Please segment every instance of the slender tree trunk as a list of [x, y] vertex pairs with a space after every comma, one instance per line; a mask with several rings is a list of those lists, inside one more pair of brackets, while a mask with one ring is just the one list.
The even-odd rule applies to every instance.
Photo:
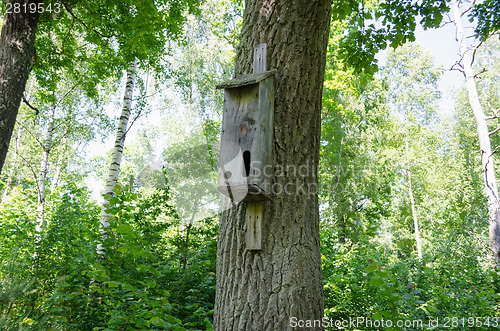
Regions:
[[420, 259], [422, 258], [422, 252], [420, 235], [418, 219], [417, 214], [412, 188], [411, 171], [409, 167], [408, 167], [407, 171], [408, 183], [408, 187], [411, 206], [414, 224], [415, 237], [417, 248], [417, 252]]
[[35, 241], [38, 245], [40, 243], [44, 226], [45, 194], [45, 187], [48, 168], [48, 164], [50, 152], [52, 147], [52, 142], [54, 126], [54, 119], [56, 106], [54, 104], [50, 110], [48, 119], [46, 136], [43, 143], [42, 148], [42, 160], [40, 166], [40, 171], [38, 181], [38, 193], [37, 212], [35, 232]]
[[197, 213], [199, 204], [199, 199], [196, 199], [191, 217], [188, 225], [185, 230], [185, 237], [184, 244], [185, 242], [184, 252], [182, 260], [182, 272], [184, 275], [186, 269], [188, 253], [189, 249], [190, 234], [194, 221], [194, 219]]
[[[133, 95], [133, 90], [135, 82], [136, 64], [136, 60], [132, 65], [130, 70], [127, 72], [127, 76], [122, 110], [118, 125], [114, 148], [112, 153], [111, 162], [109, 168], [105, 191], [106, 196], [115, 196], [113, 190], [117, 182], [119, 173], [124, 146], [129, 118], [131, 110]], [[109, 204], [109, 200], [105, 198], [101, 215], [100, 226], [101, 239], [106, 240], [106, 233], [109, 226], [109, 219], [111, 216], [106, 210]], [[97, 253], [104, 256], [105, 250], [101, 242], [97, 246]]]
[[[60, 155], [59, 155], [55, 166], [54, 175], [51, 182], [50, 188], [50, 192], [53, 192], [58, 186], [60, 176], [61, 170], [62, 172], [63, 160], [63, 154], [62, 151]], [[66, 140], [66, 138], [63, 138], [63, 145], [65, 144]]]
[[[5, 15], [0, 38], [0, 172], [1, 172], [6, 156], [21, 100], [29, 74], [35, 51], [34, 45], [36, 29], [39, 17], [39, 11], [32, 13], [28, 11], [21, 10], [17, 14], [13, 9], [12, 13], [6, 13]], [[11, 0], [10, 3], [23, 5], [33, 3], [37, 6], [44, 0]]]
[[475, 80], [475, 75], [472, 66], [473, 61], [472, 56], [473, 49], [468, 48], [464, 34], [462, 22], [462, 14], [460, 9], [458, 0], [452, 0], [453, 6], [454, 19], [456, 27], [456, 37], [459, 44], [459, 48], [462, 61], [463, 71], [466, 80], [466, 84], [469, 98], [469, 102], [475, 118], [478, 134], [485, 190], [488, 202], [489, 222], [489, 240], [491, 250], [496, 261], [500, 261], [500, 207], [494, 165], [494, 161], [491, 146], [490, 136], [486, 118], [482, 106], [480, 102]]
[[346, 228], [346, 219], [344, 214], [341, 214], [339, 218], [337, 224], [338, 229], [339, 227], [339, 235], [338, 242], [342, 244], [346, 242], [346, 235], [347, 237]]
[[411, 169], [411, 165], [409, 157], [409, 140], [408, 136], [409, 134], [408, 132], [407, 113], [405, 109], [405, 145], [407, 162], [407, 166], [406, 173], [407, 171], [408, 193], [409, 195], [412, 214], [414, 225], [415, 237], [417, 248], [417, 252], [420, 259], [422, 258], [422, 252], [420, 235], [418, 219], [414, 198], [412, 187]]
[[181, 263], [182, 267], [182, 274], [186, 273], [185, 272], [186, 267], [187, 263], [188, 250], [190, 235], [190, 231], [192, 227], [192, 223], [189, 223], [187, 227], [186, 228], [184, 244], [185, 244], [184, 251], [184, 252]]
[[407, 170], [408, 190], [412, 213], [413, 220], [414, 224], [415, 237], [417, 248], [417, 252], [420, 259], [422, 258], [422, 252], [420, 235], [418, 219], [417, 214], [412, 187], [411, 170], [409, 164]]
[[274, 125], [273, 165], [297, 171], [274, 172], [273, 185], [274, 200], [266, 203], [262, 223], [262, 251], [246, 251], [245, 246], [245, 225], [246, 203], [241, 203], [221, 213], [218, 241], [216, 295], [214, 318], [214, 330], [292, 330], [294, 320], [320, 320], [324, 313], [323, 285], [319, 233], [318, 178], [321, 114], [321, 103], [329, 28], [331, 0], [306, 1], [302, 0], [274, 1], [250, 0], [245, 2], [245, 10], [236, 65], [236, 75], [252, 73], [253, 47], [261, 43], [268, 43], [267, 58], [268, 68], [277, 69], [276, 79]]
[[63, 169], [65, 163], [64, 160], [64, 151], [65, 147], [67, 144], [67, 139], [66, 135], [68, 134], [69, 129], [67, 128], [65, 135], [62, 139], [62, 150], [57, 159], [54, 172], [54, 175], [51, 182], [50, 191], [53, 192], [58, 186], [62, 169]]

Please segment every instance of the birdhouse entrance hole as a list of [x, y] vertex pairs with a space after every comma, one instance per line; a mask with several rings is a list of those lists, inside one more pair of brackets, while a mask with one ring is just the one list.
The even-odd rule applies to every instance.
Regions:
[[251, 155], [250, 151], [246, 150], [243, 153], [243, 158], [246, 175], [248, 177], [250, 173]]

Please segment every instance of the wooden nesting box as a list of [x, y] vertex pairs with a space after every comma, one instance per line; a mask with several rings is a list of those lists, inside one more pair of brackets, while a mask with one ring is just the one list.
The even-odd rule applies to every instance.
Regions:
[[274, 81], [274, 74], [277, 70], [272, 70], [259, 73], [245, 75], [218, 85], [217, 89], [224, 89], [224, 101], [221, 144], [218, 177], [218, 191], [236, 201], [259, 201], [271, 199], [272, 160], [273, 138]]

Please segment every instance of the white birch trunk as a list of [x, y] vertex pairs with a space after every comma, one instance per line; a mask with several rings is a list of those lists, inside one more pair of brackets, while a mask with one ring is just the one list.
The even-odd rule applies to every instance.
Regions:
[[407, 167], [406, 172], [407, 170], [408, 193], [409, 195], [412, 214], [414, 225], [415, 237], [417, 248], [417, 252], [420, 259], [422, 259], [422, 251], [420, 235], [418, 219], [416, 207], [412, 188], [411, 169], [411, 165], [409, 155], [409, 139], [408, 118], [407, 109], [405, 108], [404, 116], [405, 134], [405, 144]]
[[[132, 68], [127, 73], [127, 77], [124, 95], [122, 110], [118, 125], [114, 148], [112, 153], [111, 162], [109, 168], [105, 191], [106, 196], [114, 196], [113, 190], [117, 182], [119, 173], [126, 135], [128, 123], [132, 105], [133, 91], [135, 80], [136, 64], [137, 60], [132, 64]], [[109, 226], [109, 219], [111, 216], [106, 210], [109, 204], [109, 199], [105, 198], [101, 215], [100, 228], [101, 240], [104, 241], [107, 237], [106, 233]], [[102, 242], [97, 245], [97, 254], [104, 256], [105, 252]]]
[[64, 145], [65, 147], [67, 143], [67, 139], [65, 136], [62, 140], [62, 145], [63, 147], [58, 157], [55, 168], [54, 175], [52, 179], [50, 188], [50, 192], [52, 192], [58, 187], [60, 175], [61, 173], [64, 161], [63, 162], [64, 154]]
[[46, 136], [43, 143], [42, 147], [43, 151], [38, 181], [38, 193], [37, 212], [35, 232], [35, 242], [37, 246], [41, 241], [44, 224], [45, 191], [45, 187], [48, 168], [48, 164], [50, 152], [52, 147], [52, 142], [54, 127], [54, 119], [56, 106], [54, 104], [50, 110], [48, 119]]
[[462, 22], [462, 14], [460, 9], [458, 0], [452, 0], [453, 7], [454, 19], [456, 27], [456, 36], [462, 61], [463, 71], [466, 81], [466, 86], [468, 91], [469, 101], [476, 123], [480, 148], [485, 189], [488, 202], [489, 222], [489, 238], [491, 250], [496, 261], [500, 260], [500, 220], [498, 190], [496, 181], [492, 151], [488, 125], [482, 106], [480, 102], [475, 80], [475, 75], [472, 66], [473, 59], [472, 56], [473, 49], [468, 48], [464, 34]]
[[417, 248], [417, 252], [420, 259], [422, 259], [422, 252], [421, 243], [417, 213], [412, 189], [411, 172], [409, 164], [407, 170], [408, 184], [409, 194], [413, 219], [414, 223], [415, 237]]

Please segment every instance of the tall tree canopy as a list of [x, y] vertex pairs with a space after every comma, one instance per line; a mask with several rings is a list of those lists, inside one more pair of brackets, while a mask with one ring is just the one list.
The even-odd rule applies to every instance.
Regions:
[[[0, 63], [5, 64], [0, 67], [0, 91], [1, 117], [4, 122], [0, 129], [0, 173], [3, 166], [23, 91], [31, 69], [35, 71], [36, 78], [50, 89], [55, 86], [61, 77], [58, 73], [63, 70], [69, 71], [91, 96], [96, 93], [94, 81], [98, 81], [115, 74], [119, 71], [129, 69], [130, 64], [137, 58], [144, 67], [155, 69], [158, 74], [163, 71], [165, 63], [161, 61], [162, 56], [167, 50], [168, 40], [179, 37], [184, 20], [185, 11], [195, 12], [199, 4], [199, 0], [173, 1], [103, 1], [73, 1], [49, 2], [25, 0], [11, 0], [8, 5], [19, 5], [22, 10], [12, 10], [6, 13], [2, 30], [0, 49]], [[32, 4], [36, 5], [36, 11], [25, 10]], [[74, 65], [82, 62], [82, 66]]]
[[[447, 17], [451, 12], [451, 2], [447, 0], [412, 0], [408, 1], [390, 0], [380, 2], [360, 0], [339, 0], [333, 2], [333, 20], [348, 20], [345, 36], [340, 43], [341, 50], [339, 55], [351, 66], [355, 68], [357, 72], [365, 72], [372, 75], [378, 68], [375, 56], [380, 50], [386, 49], [389, 45], [394, 48], [402, 45], [408, 41], [415, 41], [415, 30], [418, 22], [424, 29], [435, 28], [448, 21]], [[480, 3], [473, 1], [466, 0], [461, 2], [464, 6], [469, 4], [468, 17], [470, 21], [477, 20], [475, 32], [477, 36], [484, 40], [500, 30], [500, 4], [495, 0], [487, 0]]]

